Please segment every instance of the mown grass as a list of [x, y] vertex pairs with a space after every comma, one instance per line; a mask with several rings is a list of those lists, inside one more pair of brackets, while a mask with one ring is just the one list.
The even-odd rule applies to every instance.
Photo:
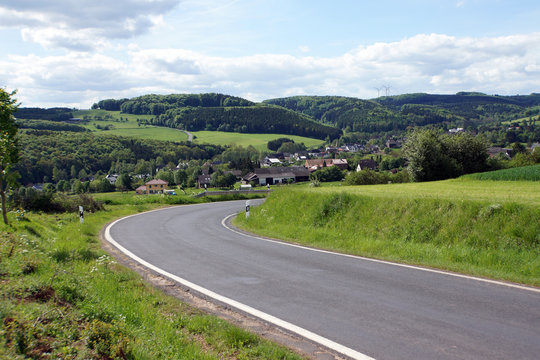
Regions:
[[75, 359], [299, 359], [299, 356], [215, 317], [203, 313], [163, 293], [147, 284], [135, 273], [118, 264], [100, 248], [98, 233], [106, 223], [119, 217], [164, 206], [159, 203], [122, 202], [120, 196], [106, 204], [106, 210], [86, 215], [84, 223], [80, 224], [78, 214], [10, 213], [11, 226], [0, 225], [0, 358]]
[[503, 180], [508, 181], [540, 181], [540, 164], [538, 165], [534, 165], [522, 167], [512, 168], [488, 172], [471, 174], [461, 177], [465, 179], [478, 180], [488, 180], [499, 181]]
[[268, 151], [267, 144], [270, 141], [275, 139], [284, 137], [292, 139], [297, 143], [304, 143], [307, 148], [317, 147], [323, 144], [323, 140], [291, 135], [275, 134], [252, 134], [216, 131], [197, 131], [191, 133], [196, 136], [195, 141], [197, 143], [207, 143], [221, 145], [240, 145], [244, 147], [251, 145], [260, 151]]
[[243, 215], [234, 220], [238, 226], [260, 234], [320, 248], [351, 254], [433, 267], [459, 272], [540, 286], [540, 187], [535, 182], [502, 182], [454, 180], [440, 182], [350, 187], [339, 186], [322, 188], [294, 187], [271, 194], [262, 206], [252, 209], [248, 223]]

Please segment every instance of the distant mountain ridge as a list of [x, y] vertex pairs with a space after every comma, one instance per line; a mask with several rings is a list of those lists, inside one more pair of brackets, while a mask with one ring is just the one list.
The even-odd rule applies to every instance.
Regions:
[[450, 126], [464, 126], [464, 124], [474, 124], [478, 126], [481, 122], [511, 120], [522, 117], [540, 114], [540, 94], [507, 96], [489, 95], [472, 92], [461, 92], [454, 95], [442, 95], [421, 93], [382, 97], [370, 100], [336, 96], [297, 96], [265, 100], [264, 103], [285, 107], [312, 117], [318, 121], [350, 131], [367, 133], [401, 131], [414, 126], [423, 126], [432, 124]]
[[[472, 129], [499, 124], [504, 121], [540, 115], [540, 93], [507, 96], [491, 95], [475, 92], [460, 92], [453, 95], [417, 93], [381, 97], [368, 100], [339, 96], [299, 96], [271, 99], [257, 103], [238, 97], [215, 93], [195, 94], [146, 95], [128, 99], [105, 99], [94, 104], [92, 108], [138, 115], [153, 115], [152, 120], [144, 120], [150, 124], [193, 131], [203, 130], [251, 133], [279, 133], [325, 139], [336, 139], [345, 134], [362, 134], [361, 138], [402, 134], [408, 129], [418, 126], [435, 126], [445, 129], [460, 127]], [[65, 120], [72, 116], [71, 109], [65, 108], [42, 109], [38, 108], [20, 108], [16, 116], [23, 119], [43, 119], [57, 121]]]

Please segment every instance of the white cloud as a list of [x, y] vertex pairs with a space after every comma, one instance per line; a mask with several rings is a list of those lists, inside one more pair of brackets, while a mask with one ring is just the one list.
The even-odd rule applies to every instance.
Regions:
[[65, 105], [87, 108], [98, 99], [136, 96], [148, 93], [199, 92], [218, 92], [245, 97], [257, 101], [270, 98], [303, 94], [320, 95], [339, 95], [369, 98], [377, 96], [377, 88], [388, 85], [392, 94], [411, 92], [451, 93], [470, 90], [490, 93], [509, 94], [538, 92], [540, 81], [540, 33], [489, 38], [455, 37], [435, 34], [419, 35], [396, 42], [375, 44], [357, 48], [341, 56], [329, 58], [270, 54], [262, 54], [240, 57], [213, 57], [196, 52], [178, 49], [143, 49], [133, 46], [122, 61], [111, 56], [82, 53], [51, 57], [25, 56], [12, 57], [0, 62], [0, 78], [8, 88], [19, 88], [20, 99], [25, 106], [42, 106]]
[[46, 0], [0, 0], [0, 27], [12, 27], [21, 28], [23, 39], [35, 42], [49, 48], [57, 47], [75, 50], [88, 50], [97, 48], [105, 43], [109, 39], [126, 39], [145, 33], [155, 26], [162, 23], [161, 16], [174, 8], [181, 0], [86, 0], [68, 1]]

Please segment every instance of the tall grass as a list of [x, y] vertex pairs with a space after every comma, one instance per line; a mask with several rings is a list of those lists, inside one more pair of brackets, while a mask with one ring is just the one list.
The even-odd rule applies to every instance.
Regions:
[[0, 225], [0, 358], [109, 359], [214, 359], [233, 358], [256, 359], [299, 359], [299, 356], [215, 317], [207, 315], [163, 293], [144, 282], [138, 275], [115, 262], [113, 258], [100, 248], [98, 234], [105, 224], [116, 218], [137, 212], [155, 208], [163, 204], [121, 202], [121, 196], [114, 199], [120, 205], [108, 204], [106, 210], [86, 214], [84, 224], [79, 223], [78, 213], [47, 214], [39, 213], [10, 213], [11, 226]]
[[495, 197], [491, 200], [472, 200], [459, 195], [454, 198], [416, 197], [392, 189], [401, 185], [385, 185], [392, 195], [388, 196], [371, 195], [368, 186], [359, 194], [351, 187], [314, 189], [300, 188], [274, 192], [263, 205], [252, 210], [248, 222], [242, 215], [235, 220], [237, 225], [263, 235], [280, 238], [302, 244], [346, 253], [440, 268], [477, 275], [520, 282], [540, 286], [540, 209], [537, 205], [501, 200]]

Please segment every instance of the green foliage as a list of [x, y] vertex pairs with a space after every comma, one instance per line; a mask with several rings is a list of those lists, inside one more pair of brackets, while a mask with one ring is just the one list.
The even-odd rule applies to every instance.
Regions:
[[58, 212], [73, 212], [78, 211], [78, 206], [83, 206], [86, 211], [95, 212], [103, 209], [103, 204], [98, 201], [95, 201], [93, 197], [83, 194], [76, 196], [68, 196], [64, 194], [50, 191], [39, 191], [29, 187], [22, 187], [10, 194], [8, 201], [12, 208], [23, 209], [29, 211]]
[[[25, 184], [42, 182], [44, 177], [60, 179], [66, 177], [72, 167], [74, 167], [76, 177], [81, 169], [85, 169], [87, 174], [94, 174], [100, 171], [105, 174], [111, 171], [121, 173], [133, 171], [137, 162], [141, 160], [148, 161], [161, 157], [165, 163], [177, 164], [180, 159], [209, 159], [221, 153], [225, 148], [218, 145], [200, 145], [188, 143], [177, 143], [165, 141], [148, 140], [114, 136], [98, 136], [91, 134], [27, 130], [21, 134], [20, 139], [22, 151], [20, 162], [13, 167], [21, 174], [21, 182]], [[55, 177], [54, 168], [57, 168]]]
[[30, 129], [43, 130], [58, 131], [81, 132], [85, 132], [90, 131], [82, 126], [66, 123], [54, 121], [40, 120], [17, 120], [17, 125], [22, 129]]
[[14, 91], [10, 93], [6, 92], [3, 88], [0, 88], [0, 192], [3, 220], [6, 225], [8, 223], [6, 203], [6, 189], [15, 183], [17, 173], [13, 170], [13, 166], [19, 159], [19, 140], [17, 136], [18, 129], [14, 118], [13, 113], [17, 111], [18, 106], [13, 98], [16, 92]]
[[43, 120], [59, 122], [60, 121], [65, 121], [69, 120], [73, 118], [72, 109], [66, 108], [51, 108], [47, 109], [39, 108], [28, 108], [22, 107], [17, 110], [15, 114], [18, 119], [24, 119]]
[[364, 170], [357, 172], [353, 171], [348, 174], [345, 179], [345, 185], [373, 185], [377, 184], [400, 183], [405, 183], [410, 181], [409, 174], [405, 169], [394, 174], [386, 172], [379, 172], [371, 170]]
[[286, 142], [281, 145], [277, 151], [280, 153], [287, 153], [294, 154], [300, 151], [306, 151], [306, 146], [302, 143]]
[[459, 176], [465, 174], [488, 170], [488, 162], [487, 145], [483, 139], [466, 133], [454, 135], [449, 135], [443, 134], [436, 130], [430, 129], [423, 130], [416, 130], [409, 134], [403, 148], [403, 153], [409, 162], [408, 170], [413, 181], [427, 181], [440, 180]]
[[283, 137], [281, 138], [275, 139], [268, 142], [267, 144], [267, 148], [272, 151], [277, 151], [283, 144], [288, 142], [294, 144], [294, 140], [287, 138]]
[[320, 182], [324, 182], [341, 181], [344, 177], [344, 172], [340, 170], [337, 166], [330, 166], [328, 167], [324, 167], [313, 172], [310, 176], [310, 180], [316, 180]]
[[171, 109], [187, 107], [238, 107], [251, 106], [255, 105], [253, 102], [237, 97], [213, 93], [205, 94], [182, 94], [160, 95], [147, 95], [131, 99], [124, 99], [115, 101], [111, 99], [96, 103], [97, 107], [108, 110], [113, 110], [111, 104], [115, 103], [114, 107], [116, 111], [116, 105], [120, 103], [119, 109], [124, 113], [137, 114], [160, 115]]

